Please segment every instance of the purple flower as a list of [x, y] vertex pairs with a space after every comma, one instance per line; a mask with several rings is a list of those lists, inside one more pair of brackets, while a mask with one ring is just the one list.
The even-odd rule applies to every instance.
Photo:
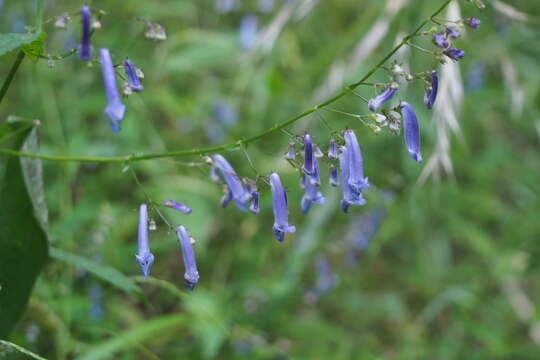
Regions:
[[429, 88], [427, 88], [424, 99], [425, 104], [428, 109], [432, 109], [436, 100], [438, 89], [438, 81], [439, 81], [437, 72], [434, 70], [432, 73], [431, 78], [431, 82]]
[[185, 270], [184, 278], [186, 282], [188, 288], [191, 292], [199, 280], [199, 274], [197, 268], [195, 254], [193, 250], [191, 237], [188, 234], [184, 226], [181, 225], [177, 227], [177, 235], [180, 245], [182, 253]]
[[368, 105], [368, 107], [370, 111], [375, 112], [377, 109], [390, 100], [391, 100], [397, 91], [397, 90], [392, 87], [387, 87], [384, 92], [373, 98], [369, 100]]
[[454, 39], [461, 37], [461, 33], [460, 32], [457, 28], [452, 26], [448, 26], [447, 28], [446, 26], [446, 33], [449, 38]]
[[192, 210], [192, 209], [185, 205], [181, 203], [171, 200], [166, 200], [163, 205], [174, 209], [185, 214], [191, 214]]
[[247, 211], [246, 204], [251, 198], [251, 196], [244, 187], [242, 182], [232, 167], [224, 157], [218, 154], [212, 155], [213, 164], [218, 171], [220, 172], [222, 177], [228, 188], [227, 194], [222, 201], [222, 206], [226, 207], [231, 200], [234, 200], [238, 208], [243, 211]]
[[465, 54], [466, 53], [462, 50], [457, 48], [450, 48], [443, 53], [454, 60], [459, 60], [464, 58]]
[[444, 35], [444, 34], [439, 33], [435, 33], [433, 36], [433, 40], [436, 45], [441, 48], [445, 49], [449, 47], [449, 43], [446, 39]]
[[260, 211], [259, 206], [259, 193], [257, 189], [255, 184], [251, 182], [248, 182], [246, 188], [251, 197], [251, 203], [249, 209], [249, 211], [257, 215]]
[[363, 165], [363, 161], [361, 152], [355, 133], [350, 129], [344, 131], [345, 146], [347, 149], [349, 163], [348, 161], [349, 172], [347, 184], [354, 190], [359, 192], [369, 188], [368, 178], [364, 177]]
[[479, 28], [481, 24], [481, 20], [477, 18], [471, 17], [472, 18], [468, 18], [464, 19], [465, 24], [466, 24], [473, 29], [475, 29], [475, 30]]
[[328, 153], [328, 158], [333, 159], [338, 159], [337, 144], [334, 138], [330, 139], [330, 143]]
[[239, 32], [239, 39], [240, 45], [242, 49], [247, 50], [251, 49], [255, 43], [257, 36], [257, 19], [255, 15], [251, 14], [246, 14], [241, 20]]
[[106, 96], [107, 98], [107, 106], [105, 109], [105, 113], [109, 120], [113, 132], [120, 132], [120, 124], [124, 117], [125, 111], [125, 107], [121, 102], [116, 82], [115, 72], [110, 54], [107, 48], [102, 48], [100, 51], [100, 60], [102, 67], [103, 78]]
[[136, 92], [140, 92], [144, 90], [144, 86], [143, 86], [137, 73], [137, 70], [133, 63], [128, 59], [126, 58], [124, 61], [124, 67], [127, 77], [129, 85], [132, 90]]
[[90, 41], [91, 33], [90, 29], [91, 15], [90, 10], [88, 6], [84, 5], [81, 9], [82, 32], [82, 36], [81, 43], [79, 47], [80, 59], [86, 61], [90, 60], [92, 56], [93, 49]]
[[409, 155], [417, 162], [422, 162], [422, 156], [420, 150], [420, 136], [419, 127], [416, 114], [413, 108], [406, 102], [401, 102], [400, 105], [403, 118], [404, 133], [405, 141]]
[[303, 172], [307, 175], [309, 176], [313, 176], [314, 174], [314, 162], [313, 149], [311, 136], [309, 134], [305, 134], [304, 139], [304, 164], [302, 168]]
[[314, 168], [313, 171], [313, 175], [311, 176], [304, 175], [302, 183], [305, 190], [304, 194], [301, 201], [301, 208], [303, 213], [307, 213], [313, 203], [322, 204], [326, 201], [319, 189], [320, 179], [320, 172], [317, 158], [313, 158], [313, 164]]
[[333, 164], [330, 164], [330, 170], [329, 183], [330, 185], [335, 187], [339, 186], [339, 178], [338, 171], [337, 167]]
[[151, 269], [154, 262], [154, 255], [150, 251], [149, 245], [148, 243], [149, 239], [148, 232], [148, 219], [147, 204], [141, 204], [139, 211], [138, 238], [138, 251], [136, 255], [135, 255], [137, 263], [140, 265], [141, 271], [143, 276], [146, 277], [150, 275]]
[[288, 150], [286, 154], [285, 155], [285, 159], [294, 161], [296, 157], [296, 153], [295, 144], [292, 140], [288, 145]]
[[342, 146], [340, 149], [341, 152], [339, 156], [340, 164], [342, 175], [342, 182], [343, 198], [341, 202], [341, 207], [343, 212], [347, 213], [350, 205], [365, 205], [366, 203], [362, 196], [361, 192], [355, 189], [349, 185], [350, 175], [350, 150], [346, 147]]
[[288, 205], [286, 192], [282, 185], [279, 175], [276, 173], [272, 173], [269, 178], [272, 194], [272, 201], [274, 217], [275, 221], [274, 220], [273, 231], [275, 236], [278, 241], [283, 242], [285, 233], [287, 232], [294, 233], [297, 229], [288, 223]]

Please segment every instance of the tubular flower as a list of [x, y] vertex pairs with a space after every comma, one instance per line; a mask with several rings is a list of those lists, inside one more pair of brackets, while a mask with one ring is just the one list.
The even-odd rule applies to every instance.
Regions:
[[192, 244], [192, 239], [187, 232], [184, 226], [181, 225], [177, 227], [177, 235], [180, 245], [182, 253], [185, 270], [184, 278], [187, 286], [190, 291], [192, 291], [199, 280], [199, 273], [198, 273], [195, 255]]
[[303, 213], [307, 213], [313, 203], [322, 204], [326, 201], [319, 188], [320, 180], [320, 174], [318, 162], [317, 158], [314, 158], [314, 174], [311, 178], [304, 175], [303, 180], [303, 186], [305, 190], [304, 194], [301, 201], [301, 208]]
[[396, 94], [397, 90], [391, 86], [391, 87], [386, 88], [386, 90], [382, 93], [375, 97], [370, 99], [368, 103], [368, 107], [370, 111], [374, 112], [380, 107], [387, 102], [392, 99], [392, 97]]
[[192, 209], [185, 205], [181, 203], [171, 200], [166, 200], [163, 205], [167, 207], [169, 207], [185, 214], [191, 214], [192, 210]]
[[88, 61], [92, 58], [92, 54], [93, 50], [90, 40], [91, 34], [91, 15], [90, 10], [88, 6], [84, 5], [81, 9], [82, 32], [82, 36], [81, 43], [78, 50], [79, 50], [80, 58], [81, 60]]
[[468, 25], [470, 27], [475, 30], [479, 28], [481, 24], [481, 23], [480, 19], [472, 17], [470, 18], [468, 18], [464, 19], [464, 23]]
[[125, 106], [121, 103], [116, 81], [115, 72], [110, 54], [107, 48], [102, 48], [100, 51], [100, 62], [101, 62], [105, 91], [107, 99], [107, 106], [105, 109], [105, 113], [109, 120], [113, 132], [120, 132], [120, 124], [124, 117], [125, 111]]
[[330, 141], [330, 143], [328, 153], [328, 158], [332, 159], [336, 159], [338, 158], [337, 145], [336, 140], [332, 138]]
[[[368, 178], [364, 177], [363, 165], [363, 161], [361, 151], [355, 133], [350, 129], [344, 131], [345, 146], [347, 149], [348, 165], [349, 169], [348, 178], [347, 184], [354, 190], [359, 192], [368, 188], [369, 188]], [[344, 180], [343, 179], [345, 185], [345, 178]]]
[[433, 41], [435, 44], [436, 45], [441, 48], [446, 49], [450, 46], [449, 43], [445, 37], [444, 34], [440, 33], [435, 33], [433, 36]]
[[450, 26], [446, 28], [446, 33], [448, 37], [452, 39], [456, 39], [461, 37], [461, 33], [460, 32], [456, 27]]
[[456, 61], [459, 60], [463, 59], [465, 55], [465, 53], [463, 50], [456, 48], [450, 48], [444, 52], [444, 54]]
[[418, 162], [422, 162], [422, 156], [420, 150], [420, 135], [417, 117], [415, 112], [413, 108], [406, 102], [401, 102], [400, 105], [403, 118], [404, 134], [406, 146], [409, 154], [414, 160]]
[[225, 158], [218, 154], [212, 155], [213, 164], [217, 170], [219, 170], [223, 179], [227, 186], [228, 190], [227, 194], [222, 201], [222, 206], [225, 208], [232, 199], [241, 211], [247, 211], [246, 204], [251, 199], [251, 195], [247, 192], [235, 171]]
[[341, 207], [344, 213], [347, 213], [350, 205], [365, 205], [366, 203], [362, 196], [361, 192], [355, 189], [349, 185], [350, 175], [350, 150], [346, 147], [343, 146], [339, 148], [341, 152], [339, 158], [342, 175], [342, 182], [343, 198], [341, 202]]
[[143, 86], [137, 73], [137, 70], [133, 63], [128, 59], [124, 59], [124, 67], [127, 77], [129, 85], [132, 90], [136, 92], [140, 92], [144, 90], [144, 86]]
[[314, 165], [313, 146], [311, 137], [309, 134], [305, 134], [304, 139], [304, 164], [302, 168], [302, 169], [305, 175], [312, 176], [314, 175]]
[[296, 153], [295, 144], [292, 140], [288, 145], [288, 150], [286, 154], [285, 155], [285, 159], [294, 161], [296, 157]]
[[249, 211], [257, 215], [260, 211], [259, 206], [259, 193], [257, 189], [255, 184], [251, 182], [248, 182], [246, 186], [247, 192], [250, 194], [251, 198], [251, 203], [249, 209]]
[[275, 221], [274, 220], [273, 231], [275, 236], [278, 241], [283, 242], [284, 238], [286, 232], [294, 233], [297, 229], [288, 223], [288, 205], [286, 192], [282, 185], [279, 175], [276, 173], [272, 173], [269, 178], [272, 194], [272, 201], [274, 217]]
[[338, 171], [337, 167], [333, 164], [330, 165], [330, 170], [329, 183], [330, 185], [335, 187], [339, 186], [339, 178]]
[[432, 109], [436, 100], [438, 89], [438, 81], [439, 83], [438, 75], [436, 71], [433, 71], [431, 77], [431, 82], [429, 87], [426, 91], [424, 99], [425, 104], [428, 109]]
[[149, 239], [148, 232], [148, 219], [147, 204], [141, 204], [139, 211], [138, 238], [138, 251], [136, 255], [135, 255], [137, 263], [140, 265], [142, 275], [146, 277], [150, 275], [151, 269], [154, 262], [154, 255], [150, 251], [149, 245], [148, 243]]

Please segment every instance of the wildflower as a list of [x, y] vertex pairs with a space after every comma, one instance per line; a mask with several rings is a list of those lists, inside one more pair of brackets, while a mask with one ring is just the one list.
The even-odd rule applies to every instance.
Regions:
[[305, 175], [312, 176], [314, 173], [314, 166], [313, 161], [314, 160], [313, 153], [313, 146], [311, 137], [309, 134], [305, 134], [304, 139], [304, 164], [302, 168], [303, 171]]
[[420, 150], [420, 136], [418, 123], [416, 114], [413, 108], [406, 102], [401, 102], [400, 105], [402, 113], [403, 119], [404, 133], [405, 141], [409, 155], [417, 162], [422, 162], [422, 158]]
[[461, 35], [460, 31], [457, 28], [452, 26], [448, 26], [447, 28], [446, 26], [446, 32], [447, 36], [451, 39], [456, 39], [462, 36]]
[[137, 70], [133, 63], [128, 59], [124, 59], [124, 67], [127, 77], [129, 85], [132, 90], [136, 92], [141, 92], [144, 88], [141, 82], [137, 73]]
[[138, 238], [138, 251], [135, 256], [137, 262], [140, 266], [142, 274], [145, 277], [150, 276], [151, 268], [154, 262], [154, 255], [150, 252], [148, 234], [148, 219], [147, 204], [141, 204], [139, 211]]
[[362, 196], [361, 192], [356, 190], [349, 185], [350, 173], [350, 150], [346, 147], [342, 146], [340, 149], [341, 152], [339, 156], [340, 164], [342, 175], [342, 182], [343, 198], [341, 202], [341, 207], [344, 213], [347, 213], [350, 205], [365, 205], [366, 203]]
[[257, 215], [260, 211], [259, 206], [259, 193], [257, 189], [255, 184], [252, 182], [248, 182], [246, 188], [251, 197], [251, 203], [249, 209], [249, 211]]
[[100, 63], [101, 61], [105, 91], [107, 99], [107, 106], [105, 110], [105, 114], [109, 118], [111, 127], [114, 132], [120, 132], [120, 125], [125, 113], [125, 106], [121, 103], [116, 81], [115, 72], [110, 54], [108, 49], [102, 48], [100, 51]]
[[441, 48], [446, 49], [449, 47], [449, 43], [446, 39], [444, 35], [440, 33], [435, 33], [433, 36], [433, 40], [435, 44]]
[[326, 201], [319, 189], [320, 179], [320, 172], [317, 158], [313, 158], [313, 164], [314, 168], [313, 175], [309, 177], [306, 175], [303, 176], [303, 186], [305, 190], [304, 194], [301, 201], [301, 208], [303, 213], [307, 213], [313, 203], [322, 204]]
[[443, 53], [454, 60], [459, 60], [464, 58], [465, 54], [466, 53], [462, 50], [457, 48], [450, 48]]
[[359, 192], [368, 188], [369, 188], [368, 178], [364, 177], [363, 165], [363, 161], [361, 151], [357, 139], [353, 130], [349, 129], [344, 131], [344, 137], [346, 145], [348, 155], [348, 164], [349, 170], [348, 179], [347, 183], [352, 189]]
[[328, 158], [333, 159], [337, 159], [338, 157], [337, 148], [337, 144], [335, 140], [335, 139], [331, 138], [328, 153]]
[[290, 141], [288, 145], [288, 150], [286, 154], [285, 155], [285, 159], [289, 160], [294, 161], [296, 157], [296, 153], [295, 144], [293, 141]]
[[239, 33], [239, 39], [240, 47], [245, 50], [248, 50], [252, 48], [256, 40], [257, 34], [257, 20], [256, 16], [252, 14], [248, 14], [243, 17], [240, 24]]
[[481, 23], [480, 19], [472, 17], [470, 18], [468, 18], [464, 19], [464, 23], [466, 24], [473, 29], [477, 29], [480, 27]]
[[171, 200], [166, 200], [163, 205], [167, 207], [169, 207], [185, 214], [191, 214], [192, 210], [192, 209], [185, 205], [181, 203]]
[[275, 221], [274, 220], [273, 231], [275, 236], [278, 241], [283, 242], [285, 233], [287, 232], [294, 233], [297, 229], [288, 223], [288, 205], [286, 192], [282, 185], [279, 175], [276, 173], [272, 173], [269, 178], [272, 194], [272, 201], [274, 217]]
[[338, 171], [337, 167], [333, 164], [330, 164], [330, 170], [329, 183], [330, 185], [335, 187], [339, 186], [339, 180]]
[[54, 26], [57, 28], [64, 29], [68, 28], [67, 27], [67, 25], [71, 18], [70, 17], [68, 13], [64, 13], [64, 14], [55, 18]]
[[396, 86], [391, 86], [387, 88], [386, 88], [384, 92], [373, 98], [369, 100], [368, 105], [369, 110], [373, 111], [374, 112], [385, 103], [390, 100], [391, 100], [397, 91], [398, 90], [394, 87]]
[[226, 207], [231, 200], [234, 200], [238, 208], [243, 211], [246, 211], [246, 203], [251, 199], [251, 195], [247, 192], [235, 171], [225, 158], [218, 154], [212, 155], [213, 164], [220, 173], [227, 186], [227, 193], [222, 202], [222, 206]]
[[147, 28], [146, 32], [145, 33], [145, 37], [150, 39], [162, 41], [167, 39], [167, 35], [164, 27], [158, 23], [154, 23], [146, 21], [145, 24]]
[[91, 17], [90, 10], [88, 6], [84, 5], [81, 9], [82, 32], [82, 36], [81, 43], [79, 47], [80, 59], [86, 61], [90, 60], [92, 56], [92, 46], [90, 42], [91, 33], [90, 30], [90, 23]]
[[324, 153], [321, 150], [318, 145], [314, 144], [313, 147], [313, 154], [316, 158], [320, 158], [324, 157]]
[[425, 104], [428, 109], [432, 109], [434, 105], [437, 96], [438, 88], [438, 75], [436, 71], [433, 71], [431, 75], [431, 82], [429, 87], [427, 88], [424, 99]]
[[197, 268], [195, 255], [192, 244], [193, 239], [189, 235], [186, 230], [184, 226], [181, 225], [177, 227], [177, 235], [180, 245], [182, 253], [185, 270], [184, 278], [186, 282], [188, 288], [191, 292], [199, 280], [199, 274]]

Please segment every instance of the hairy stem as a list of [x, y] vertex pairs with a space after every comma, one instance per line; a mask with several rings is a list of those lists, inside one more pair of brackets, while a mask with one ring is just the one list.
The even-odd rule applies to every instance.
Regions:
[[445, 9], [452, 0], [446, 0], [442, 4], [431, 16], [426, 19], [418, 26], [414, 32], [404, 37], [400, 43], [395, 47], [380, 61], [372, 68], [358, 81], [348, 86], [341, 92], [320, 104], [274, 126], [259, 134], [224, 145], [211, 147], [151, 154], [135, 155], [130, 155], [111, 157], [64, 156], [45, 155], [19, 152], [7, 149], [0, 149], [0, 153], [16, 156], [36, 158], [44, 160], [57, 161], [93, 162], [98, 163], [115, 163], [130, 162], [171, 157], [209, 154], [239, 147], [256, 141], [266, 136], [282, 130], [299, 120], [315, 112], [320, 109], [324, 108], [351, 93], [361, 85], [386, 63], [391, 57], [411, 39], [419, 33], [424, 26], [430, 22]]

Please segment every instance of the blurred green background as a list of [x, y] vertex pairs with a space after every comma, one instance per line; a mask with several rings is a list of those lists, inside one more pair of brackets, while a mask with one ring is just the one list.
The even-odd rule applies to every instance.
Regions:
[[[356, 129], [371, 187], [365, 194], [368, 204], [344, 214], [339, 210], [340, 192], [323, 181], [326, 205], [314, 205], [308, 216], [300, 213], [299, 173], [283, 159], [290, 136], [281, 131], [239, 150], [222, 152], [241, 175], [252, 178], [277, 171], [288, 189], [291, 221], [298, 229], [281, 244], [273, 238], [271, 199], [268, 187], [261, 181], [261, 214], [253, 215], [219, 205], [223, 189], [210, 181], [204, 159], [198, 156], [137, 162], [131, 165], [142, 183], [138, 185], [125, 165], [43, 162], [52, 256], [38, 279], [25, 314], [8, 340], [49, 359], [540, 359], [540, 197], [540, 71], [540, 3], [526, 0], [491, 1], [482, 12], [466, 1], [457, 1], [439, 17], [479, 16], [483, 25], [455, 43], [468, 54], [462, 62], [442, 67], [441, 91], [434, 113], [424, 108], [422, 83], [403, 85], [398, 96], [418, 109], [425, 163], [418, 165], [407, 156], [402, 138], [384, 131], [376, 135], [357, 119], [326, 110], [304, 118], [288, 129], [295, 134], [311, 133], [324, 150], [333, 130]], [[3, 122], [8, 115], [40, 120], [40, 152], [50, 154], [111, 156], [197, 148], [227, 143], [257, 134], [323, 101], [360, 77], [389, 52], [393, 45], [439, 7], [442, 1], [400, 0], [274, 1], [238, 1], [229, 12], [227, 1], [202, 0], [118, 1], [89, 1], [92, 11], [107, 11], [92, 38], [95, 51], [108, 46], [116, 64], [128, 56], [144, 73], [144, 92], [126, 97], [127, 114], [120, 134], [113, 134], [103, 113], [105, 102], [99, 65], [82, 63], [77, 55], [55, 63], [24, 61], [0, 109]], [[162, 210], [169, 222], [185, 225], [194, 238], [201, 281], [190, 294], [183, 282], [183, 265], [176, 237], [154, 213], [157, 229], [149, 234], [156, 259], [150, 281], [141, 278], [135, 261], [138, 205], [145, 201], [145, 192], [156, 202], [172, 198], [194, 208], [190, 216]], [[80, 1], [48, 0], [45, 5], [46, 54], [60, 54], [78, 45], [80, 34]], [[33, 1], [0, 0], [0, 32], [21, 32], [34, 21]], [[394, 56], [414, 73], [439, 68], [436, 61], [422, 52], [406, 50]], [[369, 113], [362, 100], [351, 94], [330, 107], [357, 114]], [[137, 17], [163, 25], [169, 37], [162, 42], [145, 38], [146, 26]], [[73, 13], [66, 29], [54, 28], [54, 16]], [[0, 59], [0, 74], [6, 75], [16, 53], [10, 53]], [[371, 81], [388, 81], [383, 70], [372, 77]], [[429, 39], [417, 39], [415, 43], [430, 47]], [[359, 91], [366, 97], [373, 96], [373, 88]], [[255, 18], [257, 34], [250, 32], [250, 23]]]

